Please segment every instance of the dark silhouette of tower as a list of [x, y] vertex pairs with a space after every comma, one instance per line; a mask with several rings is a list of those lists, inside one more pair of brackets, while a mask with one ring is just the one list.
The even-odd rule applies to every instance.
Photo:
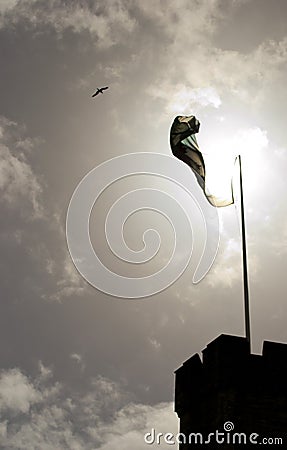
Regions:
[[257, 448], [255, 442], [264, 444], [263, 448], [287, 448], [287, 344], [264, 341], [262, 355], [250, 354], [247, 339], [242, 337], [226, 335], [222, 334], [209, 344], [203, 351], [202, 361], [199, 355], [195, 354], [190, 358], [176, 371], [175, 396], [175, 410], [180, 420], [180, 433], [178, 437], [180, 450], [192, 449], [196, 448], [207, 449], [219, 448], [224, 449], [252, 449]]

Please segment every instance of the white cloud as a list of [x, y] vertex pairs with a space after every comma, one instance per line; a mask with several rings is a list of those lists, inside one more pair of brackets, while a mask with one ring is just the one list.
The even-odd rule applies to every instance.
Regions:
[[[13, 256], [15, 260], [20, 259], [24, 256], [25, 265], [29, 277], [41, 268], [43, 277], [50, 282], [50, 288], [46, 284], [44, 289], [40, 288], [40, 297], [46, 299], [60, 301], [65, 298], [74, 295], [82, 295], [86, 286], [84, 281], [75, 268], [65, 246], [65, 231], [61, 215], [57, 213], [55, 203], [50, 207], [44, 204], [44, 199], [49, 190], [44, 177], [37, 174], [33, 165], [33, 160], [35, 153], [43, 141], [39, 138], [28, 137], [24, 126], [11, 121], [4, 117], [0, 117], [0, 202], [2, 213], [1, 243], [5, 249], [8, 243], [12, 248], [17, 247], [17, 253]], [[53, 241], [58, 243], [60, 239], [63, 245], [55, 249]], [[22, 279], [22, 274], [16, 283], [20, 286]]]
[[207, 34], [212, 33], [216, 28], [218, 20], [223, 17], [225, 13], [229, 10], [229, 5], [227, 1], [224, 13], [219, 0], [204, 0], [200, 2], [187, 0], [182, 0], [163, 2], [156, 0], [151, 0], [148, 2], [142, 2], [138, 0], [138, 6], [143, 14], [146, 16], [170, 38], [173, 46], [182, 46], [191, 48], [201, 42]]
[[182, 84], [177, 84], [167, 83], [158, 86], [149, 88], [146, 91], [155, 98], [158, 98], [166, 101], [166, 105], [165, 107], [167, 114], [184, 114], [188, 115], [192, 110], [195, 114], [201, 107], [211, 106], [217, 108], [221, 105], [221, 100], [215, 88], [211, 87], [196, 88], [194, 89], [187, 87]]
[[[155, 406], [137, 405], [131, 404], [119, 411], [113, 423], [107, 426], [101, 427], [99, 431], [106, 442], [98, 448], [101, 450], [110, 450], [114, 448], [121, 450], [146, 450], [147, 446], [144, 437], [146, 433], [150, 433], [153, 428], [156, 433], [171, 433], [175, 436], [178, 431], [177, 419], [173, 410], [173, 404], [169, 403], [163, 403]], [[166, 444], [162, 441], [160, 448], [165, 449], [170, 448], [170, 445]]]
[[[129, 394], [123, 391], [118, 384], [101, 377], [94, 378], [89, 386], [89, 392], [83, 396], [75, 392], [70, 396], [66, 396], [64, 386], [53, 384], [51, 378], [43, 377], [42, 370], [38, 377], [30, 381], [17, 368], [3, 373], [0, 384], [0, 392], [5, 394], [0, 399], [6, 408], [2, 409], [2, 421], [0, 425], [0, 433], [4, 447], [8, 450], [35, 450], [39, 448], [45, 450], [64, 449], [71, 450], [93, 450], [97, 448], [104, 450], [110, 450], [114, 448], [125, 450], [145, 450], [147, 445], [144, 441], [144, 435], [154, 428], [156, 432], [177, 433], [177, 420], [171, 403], [164, 403], [152, 406], [133, 403]], [[13, 418], [10, 417], [7, 407], [13, 408]], [[163, 445], [164, 450], [169, 447]]]
[[[197, 107], [196, 101], [202, 106], [211, 105], [217, 107], [224, 101], [222, 97], [231, 95], [240, 100], [251, 104], [260, 103], [265, 97], [264, 92], [268, 83], [275, 82], [279, 71], [286, 63], [287, 39], [283, 40], [277, 43], [270, 42], [264, 43], [248, 54], [243, 54], [237, 51], [229, 51], [216, 48], [211, 41], [199, 46], [189, 46], [185, 47], [177, 46], [169, 50], [168, 55], [162, 55], [159, 64], [160, 69], [150, 94], [166, 100], [167, 110], [174, 112], [178, 107], [177, 114], [183, 108], [185, 113], [188, 108]], [[195, 95], [198, 91], [199, 95]]]
[[27, 413], [33, 404], [41, 399], [41, 397], [39, 393], [29, 381], [27, 377], [21, 373], [18, 369], [13, 369], [11, 370], [5, 371], [0, 374], [0, 410], [4, 411], [8, 409], [14, 412], [18, 412]]
[[155, 338], [150, 337], [149, 336], [148, 341], [154, 351], [159, 351], [161, 348], [161, 343]]
[[[69, 254], [67, 254], [64, 260], [61, 265], [60, 269], [59, 266], [58, 261], [51, 259], [47, 260], [47, 270], [54, 276], [60, 275], [55, 285], [55, 290], [52, 294], [48, 296], [49, 299], [55, 301], [61, 301], [66, 298], [75, 295], [80, 296], [84, 294], [86, 285], [83, 279], [79, 274], [76, 269], [73, 263]], [[45, 294], [43, 294], [43, 298], [47, 298]]]
[[[197, 100], [201, 106], [213, 105], [217, 107], [232, 95], [238, 100], [251, 105], [260, 105], [266, 97], [266, 87], [274, 85], [280, 72], [286, 65], [287, 37], [277, 42], [269, 40], [264, 41], [248, 53], [232, 50], [221, 49], [214, 44], [214, 31], [218, 30], [223, 20], [228, 20], [234, 10], [238, 7], [240, 2], [229, 2], [225, 9], [220, 2], [201, 2], [197, 8], [193, 2], [178, 1], [173, 3], [166, 13], [157, 7], [154, 20], [160, 21], [158, 25], [161, 29], [165, 51], [158, 52], [156, 78], [153, 82], [153, 88], [148, 90], [149, 95], [165, 101], [165, 110], [176, 113], [198, 111]], [[150, 18], [152, 15], [152, 6], [147, 7]], [[194, 97], [197, 90], [200, 94]]]
[[79, 367], [82, 373], [85, 369], [85, 364], [83, 360], [83, 358], [80, 354], [76, 353], [72, 353], [70, 356], [70, 357]]
[[[31, 0], [23, 0], [7, 10], [7, 1], [2, 8], [7, 12], [2, 19], [2, 26], [15, 26], [21, 21], [33, 28], [43, 30], [44, 26], [52, 27], [61, 38], [66, 29], [77, 34], [89, 32], [99, 47], [108, 48], [118, 43], [125, 48], [128, 43], [130, 50], [130, 58], [115, 65], [105, 62], [105, 75], [117, 79], [120, 73], [124, 78], [123, 68], [130, 71], [129, 62], [135, 67], [134, 57], [144, 65], [148, 62], [156, 61], [156, 69], [153, 76], [153, 89], [147, 90], [150, 95], [166, 102], [165, 109], [170, 112], [174, 112], [208, 106], [220, 107], [224, 95], [232, 95], [245, 102], [260, 102], [265, 96], [264, 91], [268, 83], [275, 81], [280, 69], [286, 62], [287, 38], [277, 42], [269, 40], [261, 43], [258, 47], [248, 53], [243, 53], [233, 50], [223, 50], [214, 46], [214, 32], [219, 29], [221, 24], [229, 18], [242, 2], [224, 2], [217, 0], [200, 2], [187, 0], [163, 2], [156, 0], [131, 2], [123, 0], [110, 0], [108, 4], [100, 1], [93, 5], [86, 1], [80, 3], [72, 2], [68, 5], [60, 0], [39, 1]], [[85, 85], [88, 80], [82, 79], [78, 82]], [[133, 47], [133, 40], [138, 47]], [[155, 39], [149, 40], [150, 35]]]
[[51, 378], [52, 376], [52, 370], [50, 368], [43, 365], [42, 361], [39, 361], [38, 367], [40, 372], [39, 376], [41, 380], [47, 380]]
[[36, 28], [46, 26], [52, 26], [56, 32], [60, 35], [68, 29], [77, 34], [84, 32], [88, 32], [97, 40], [100, 47], [106, 48], [116, 43], [119, 37], [123, 33], [129, 33], [135, 28], [135, 21], [130, 15], [125, 3], [118, 0], [110, 0], [108, 4], [105, 3], [89, 5], [89, 2], [71, 2], [67, 7], [67, 3], [59, 0], [38, 1], [32, 0], [22, 0], [13, 6], [8, 8], [5, 3], [2, 10], [6, 13], [2, 18], [2, 27], [14, 25], [23, 21], [31, 27]]
[[11, 207], [16, 208], [23, 199], [23, 198], [27, 200], [32, 208], [32, 215], [39, 218], [42, 214], [42, 208], [38, 199], [42, 191], [40, 184], [28, 163], [24, 160], [22, 160], [12, 155], [11, 151], [6, 147], [0, 144], [0, 188], [2, 200]]
[[[24, 151], [30, 153], [38, 142], [28, 138], [23, 140], [20, 138], [21, 131], [18, 131], [18, 127], [16, 123], [12, 122], [2, 116], [0, 119], [0, 184], [1, 200], [7, 206], [14, 209], [19, 209], [23, 211], [27, 219], [38, 218], [42, 216], [43, 212], [41, 201], [42, 187], [38, 178], [34, 172]], [[17, 136], [10, 135], [10, 129], [16, 132]]]

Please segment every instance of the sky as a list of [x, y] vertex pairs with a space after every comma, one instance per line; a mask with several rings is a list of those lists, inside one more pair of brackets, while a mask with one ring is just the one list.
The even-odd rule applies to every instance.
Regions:
[[[78, 450], [145, 449], [144, 434], [154, 428], [160, 432], [177, 432], [177, 416], [173, 411], [174, 389], [174, 371], [187, 359], [222, 333], [244, 336], [241, 252], [238, 203], [219, 210], [220, 242], [217, 256], [208, 274], [197, 284], [192, 284], [195, 262], [191, 261], [179, 279], [155, 295], [134, 299], [112, 296], [93, 287], [76, 270], [68, 250], [65, 231], [68, 206], [74, 191], [85, 175], [105, 161], [127, 154], [146, 152], [170, 155], [169, 130], [175, 115], [196, 115], [201, 124], [198, 142], [206, 160], [220, 170], [225, 159], [240, 153], [242, 157], [245, 202], [251, 311], [252, 352], [260, 354], [264, 340], [287, 342], [286, 274], [287, 228], [285, 195], [287, 166], [285, 105], [287, 101], [286, 82], [287, 48], [287, 6], [285, 1], [249, 0], [146, 0], [71, 1], [57, 0], [0, 0], [0, 209], [0, 284], [1, 288], [0, 339], [0, 449]], [[133, 189], [150, 187], [170, 192], [169, 181], [153, 175], [135, 175], [112, 184], [94, 206], [90, 224], [92, 241], [97, 255], [114, 271], [136, 277], [159, 269], [172, 253], [173, 229], [165, 217], [152, 210], [142, 210], [130, 216], [125, 225], [124, 234], [128, 245], [135, 251], [141, 249], [144, 230], [154, 226], [161, 236], [161, 248], [154, 259], [142, 267], [118, 261], [105, 242], [105, 217], [117, 199]], [[109, 86], [103, 95], [91, 98], [96, 87]], [[162, 442], [160, 449], [170, 447]]]

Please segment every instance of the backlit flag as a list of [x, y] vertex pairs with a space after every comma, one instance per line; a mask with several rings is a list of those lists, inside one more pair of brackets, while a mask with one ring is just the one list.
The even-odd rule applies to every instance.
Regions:
[[[192, 115], [190, 116], [178, 116], [175, 118], [170, 131], [170, 144], [172, 152], [176, 157], [186, 163], [191, 168], [209, 203], [217, 207], [227, 206], [234, 203], [232, 184], [230, 178], [230, 187], [223, 197], [219, 197], [208, 192], [206, 185], [206, 173], [204, 159], [197, 142], [195, 134], [198, 133], [200, 125], [199, 121]], [[217, 177], [221, 177], [219, 173]]]

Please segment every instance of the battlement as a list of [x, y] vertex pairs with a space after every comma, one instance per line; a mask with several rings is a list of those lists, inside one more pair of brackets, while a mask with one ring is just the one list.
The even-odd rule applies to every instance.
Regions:
[[209, 432], [223, 425], [225, 421], [232, 421], [245, 431], [255, 431], [274, 432], [278, 430], [286, 432], [287, 426], [287, 344], [264, 341], [262, 355], [250, 354], [247, 339], [243, 337], [233, 336], [222, 334], [206, 346], [202, 353], [202, 360], [198, 354], [194, 354], [175, 371], [176, 376], [175, 389], [175, 409], [180, 419], [181, 432], [188, 433], [192, 431], [204, 431]]

